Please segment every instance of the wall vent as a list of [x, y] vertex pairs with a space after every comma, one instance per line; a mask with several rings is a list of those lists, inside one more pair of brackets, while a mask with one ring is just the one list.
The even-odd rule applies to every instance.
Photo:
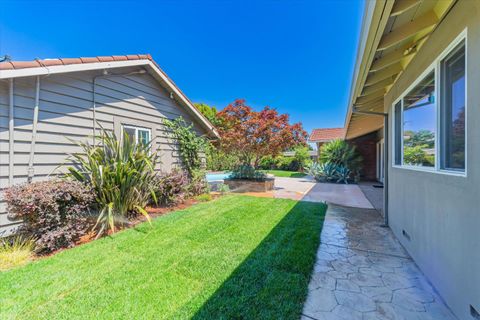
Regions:
[[404, 230], [402, 230], [402, 234], [406, 239], [410, 241], [411, 239], [410, 235]]
[[470, 313], [473, 318], [473, 319], [478, 320], [480, 320], [480, 314], [471, 304], [470, 306]]

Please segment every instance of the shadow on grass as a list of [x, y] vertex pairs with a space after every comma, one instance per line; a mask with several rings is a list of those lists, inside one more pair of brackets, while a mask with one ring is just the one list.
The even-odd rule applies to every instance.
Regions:
[[204, 304], [193, 317], [193, 319], [299, 319], [308, 290], [308, 285], [315, 261], [316, 253], [320, 240], [320, 233], [323, 223], [327, 206], [323, 203], [303, 202], [298, 202], [255, 249]]

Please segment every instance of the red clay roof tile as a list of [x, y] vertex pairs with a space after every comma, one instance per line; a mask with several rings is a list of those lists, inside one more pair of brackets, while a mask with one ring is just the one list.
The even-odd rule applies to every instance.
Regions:
[[309, 138], [310, 143], [311, 142], [325, 142], [337, 139], [344, 139], [345, 135], [345, 129], [343, 128], [322, 128], [320, 129], [314, 129], [311, 134]]
[[9, 62], [1, 62], [0, 65], [0, 70], [10, 70], [14, 69], [13, 64]]
[[26, 61], [6, 61], [0, 63], [0, 70], [9, 70], [29, 68], [40, 67], [45, 66], [45, 67], [61, 65], [79, 64], [86, 63], [108, 62], [115, 61], [139, 60], [143, 60], [147, 59], [153, 62], [153, 60], [150, 54], [139, 54], [137, 55], [128, 55], [108, 56], [86, 57], [73, 58], [51, 59], [40, 60]]

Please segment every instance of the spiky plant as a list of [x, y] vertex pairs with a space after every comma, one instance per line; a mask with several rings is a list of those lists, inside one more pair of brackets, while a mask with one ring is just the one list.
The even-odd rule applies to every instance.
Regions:
[[156, 203], [156, 196], [153, 188], [155, 179], [154, 167], [157, 160], [157, 154], [150, 151], [151, 142], [147, 144], [137, 143], [125, 132], [123, 139], [118, 139], [114, 133], [106, 131], [102, 128], [101, 133], [98, 137], [99, 145], [93, 145], [88, 142], [76, 142], [84, 152], [70, 155], [70, 158], [76, 165], [68, 167], [69, 176], [92, 186], [96, 193], [96, 201], [99, 205], [99, 215], [95, 227], [100, 235], [109, 229], [114, 233], [116, 225], [125, 223], [129, 213], [135, 212], [144, 215], [150, 222], [150, 218], [144, 207], [153, 199]]
[[340, 139], [336, 139], [323, 145], [320, 150], [320, 162], [325, 163], [331, 163], [335, 164], [339, 166], [343, 166], [349, 169], [353, 172], [357, 172], [360, 170], [362, 163], [362, 158], [357, 151], [355, 146], [351, 146], [345, 141]]
[[0, 239], [0, 271], [8, 270], [8, 269], [25, 264], [32, 258], [35, 245], [34, 240], [30, 238], [26, 238], [19, 236], [14, 236], [12, 237]]

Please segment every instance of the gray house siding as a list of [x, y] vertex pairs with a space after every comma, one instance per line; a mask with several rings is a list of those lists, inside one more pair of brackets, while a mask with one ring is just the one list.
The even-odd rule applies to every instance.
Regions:
[[[478, 124], [480, 120], [480, 19], [480, 1], [459, 1], [436, 29], [386, 96], [385, 101], [385, 109], [393, 120], [392, 104], [420, 75], [434, 60], [463, 30], [467, 27], [467, 67], [466, 71], [467, 83], [467, 118], [467, 163], [466, 176], [458, 176], [435, 172], [425, 172], [394, 167], [388, 162], [389, 178], [389, 217], [391, 228], [422, 270], [434, 285], [449, 306], [460, 319], [476, 319], [470, 315], [470, 305], [480, 312], [480, 211], [479, 207], [480, 195], [480, 128]], [[393, 159], [392, 148], [389, 148], [389, 159]], [[394, 137], [391, 129], [388, 137]], [[408, 234], [410, 239], [405, 236], [404, 232]]]
[[[93, 78], [101, 74], [99, 70], [41, 76], [39, 112], [34, 159], [34, 181], [48, 178], [59, 174], [66, 169], [58, 166], [66, 162], [68, 154], [81, 151], [73, 141], [92, 139], [94, 125], [93, 116]], [[181, 164], [176, 143], [170, 138], [162, 123], [163, 119], [172, 119], [182, 116], [187, 122], [193, 122], [197, 133], [201, 135], [208, 133], [198, 123], [185, 107], [170, 98], [170, 93], [149, 74], [134, 74], [126, 76], [110, 76], [97, 78], [95, 90], [96, 106], [95, 116], [98, 124], [106, 130], [113, 131], [118, 135], [122, 124], [136, 125], [152, 129], [153, 149], [159, 153], [161, 163], [157, 163], [157, 169], [168, 171]], [[35, 102], [36, 77], [14, 78], [14, 165], [13, 170], [14, 184], [26, 182], [32, 135], [33, 113]], [[19, 223], [7, 219], [6, 209], [1, 190], [9, 186], [9, 81], [0, 81], [0, 233], [7, 231]], [[128, 73], [140, 68], [120, 68], [111, 70], [111, 74]]]

